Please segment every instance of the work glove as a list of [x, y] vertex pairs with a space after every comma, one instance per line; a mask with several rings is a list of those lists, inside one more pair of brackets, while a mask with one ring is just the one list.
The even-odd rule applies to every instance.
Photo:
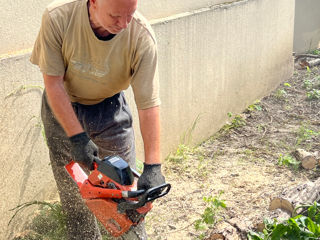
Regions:
[[94, 160], [99, 160], [98, 155], [98, 148], [85, 132], [83, 132], [70, 137], [69, 139], [71, 143], [71, 155], [73, 160], [86, 167], [90, 170], [93, 170], [93, 164]]
[[148, 164], [144, 163], [144, 167], [143, 172], [139, 178], [137, 184], [138, 190], [142, 189], [147, 190], [147, 189], [155, 187], [165, 183], [165, 177], [162, 175], [161, 170], [161, 164]]

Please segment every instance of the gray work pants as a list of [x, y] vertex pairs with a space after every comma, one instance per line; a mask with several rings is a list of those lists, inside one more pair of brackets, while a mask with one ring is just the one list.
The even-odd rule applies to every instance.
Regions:
[[[95, 218], [84, 203], [81, 197], [76, 184], [63, 167], [71, 160], [70, 149], [70, 142], [63, 129], [55, 118], [50, 108], [46, 96], [45, 91], [42, 99], [42, 104], [41, 115], [44, 126], [50, 157], [51, 165], [59, 193], [61, 202], [63, 209], [67, 216], [67, 221], [68, 239], [73, 240], [101, 240], [102, 238]], [[112, 155], [118, 155], [128, 162], [131, 167], [135, 169], [135, 154], [134, 135], [132, 125], [132, 117], [123, 93], [122, 92], [112, 97], [106, 99], [102, 102], [95, 105], [84, 105], [77, 103], [72, 103], [74, 111], [84, 130], [99, 148], [99, 154], [100, 158]], [[147, 239], [143, 223], [133, 228], [119, 239], [126, 239], [130, 240], [141, 239]]]

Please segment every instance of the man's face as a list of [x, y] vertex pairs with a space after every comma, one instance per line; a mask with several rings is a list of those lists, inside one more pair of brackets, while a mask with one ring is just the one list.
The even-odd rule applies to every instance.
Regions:
[[90, 0], [90, 4], [91, 4], [94, 16], [96, 23], [109, 32], [113, 34], [117, 34], [122, 30], [126, 28], [132, 19], [133, 15], [136, 10], [137, 6], [137, 0]]

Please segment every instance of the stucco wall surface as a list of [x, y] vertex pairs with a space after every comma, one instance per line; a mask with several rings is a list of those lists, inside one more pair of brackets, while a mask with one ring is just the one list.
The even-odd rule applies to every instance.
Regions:
[[25, 211], [15, 219], [9, 227], [6, 226], [14, 212], [9, 210], [23, 203], [36, 200], [53, 199], [57, 199], [57, 193], [48, 158], [48, 152], [45, 141], [43, 137], [40, 116], [40, 99], [42, 91], [42, 83], [38, 69], [28, 62], [28, 58], [26, 55], [7, 59], [0, 59], [0, 103], [0, 154], [1, 158], [0, 179], [0, 212], [1, 216], [0, 221], [1, 226], [0, 231], [0, 239], [10, 239], [10, 234], [20, 230], [22, 225], [29, 217], [32, 211]]
[[[225, 124], [228, 112], [238, 113], [254, 101], [268, 94], [281, 81], [291, 76], [293, 69], [292, 57], [293, 39], [294, 2], [290, 0], [242, 0], [230, 4], [200, 8], [164, 18], [152, 21], [158, 42], [159, 56], [159, 67], [161, 87], [162, 154], [164, 158], [170, 151], [174, 151], [199, 115], [197, 123], [191, 139], [193, 143], [203, 141]], [[32, 214], [27, 211], [18, 217], [9, 228], [5, 227], [13, 213], [8, 210], [24, 202], [35, 200], [51, 200], [57, 197], [54, 181], [50, 170], [47, 147], [43, 138], [40, 120], [40, 109], [42, 78], [37, 68], [29, 63], [29, 53], [18, 56], [0, 59], [0, 76], [1, 82], [0, 97], [2, 104], [0, 108], [0, 153], [2, 158], [0, 172], [1, 179], [0, 198], [1, 203], [0, 208], [1, 218], [0, 239], [9, 239], [29, 218], [24, 214]], [[133, 112], [137, 141], [138, 159], [143, 159], [142, 141], [139, 135], [138, 120], [136, 113], [131, 90], [126, 91]]]
[[294, 40], [294, 52], [299, 53], [307, 52], [315, 49], [320, 47], [320, 12], [319, 14], [320, 6], [320, 0], [295, 0], [296, 4], [295, 11], [295, 17]]

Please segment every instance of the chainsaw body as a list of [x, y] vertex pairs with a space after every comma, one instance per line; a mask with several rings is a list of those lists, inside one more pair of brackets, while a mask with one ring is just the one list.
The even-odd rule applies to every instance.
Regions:
[[146, 190], [136, 190], [136, 185], [139, 174], [134, 170], [130, 168], [126, 161], [116, 155], [111, 157], [107, 157], [100, 161], [94, 163], [94, 169], [88, 176], [80, 166], [79, 164], [72, 161], [65, 167], [68, 172], [78, 186], [82, 197], [88, 207], [102, 224], [112, 235], [116, 237], [120, 236], [129, 230], [132, 225], [135, 225], [142, 221], [147, 213], [152, 207], [151, 201], [167, 194], [171, 188], [170, 184], [165, 184]]

